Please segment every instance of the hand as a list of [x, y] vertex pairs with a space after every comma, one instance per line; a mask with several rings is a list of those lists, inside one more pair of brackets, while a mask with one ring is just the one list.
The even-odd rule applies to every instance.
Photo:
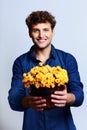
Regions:
[[24, 97], [22, 101], [22, 103], [23, 107], [28, 108], [26, 107], [31, 107], [35, 110], [40, 111], [44, 110], [44, 108], [46, 105], [46, 99], [45, 99], [41, 97], [35, 96], [31, 96], [29, 95], [28, 97]]
[[60, 91], [55, 91], [54, 94], [51, 94], [51, 102], [55, 104], [53, 105], [57, 107], [62, 107], [66, 106], [67, 100], [67, 90], [66, 86], [64, 86], [64, 90]]

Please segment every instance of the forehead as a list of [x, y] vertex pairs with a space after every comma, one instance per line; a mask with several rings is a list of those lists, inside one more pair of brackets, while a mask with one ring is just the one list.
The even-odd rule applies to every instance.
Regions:
[[33, 25], [32, 28], [39, 28], [37, 29], [46, 28], [51, 28], [51, 24], [48, 22], [44, 23], [38, 23]]

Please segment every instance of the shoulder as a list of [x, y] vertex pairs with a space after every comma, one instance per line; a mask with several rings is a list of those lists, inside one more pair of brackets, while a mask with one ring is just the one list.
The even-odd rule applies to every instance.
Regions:
[[22, 62], [26, 59], [27, 59], [28, 52], [24, 53], [17, 57], [14, 61], [14, 63], [21, 62]]
[[29, 61], [29, 58], [30, 60], [33, 56], [33, 46], [32, 46], [29, 51], [26, 52], [17, 57], [14, 62], [19, 62], [17, 61], [22, 62], [27, 61], [25, 62]]
[[56, 55], [56, 54], [59, 55], [67, 57], [67, 56], [71, 57], [75, 57], [73, 55], [68, 52], [65, 51], [57, 48], [52, 45], [52, 53]]
[[12, 65], [13, 70], [17, 70], [20, 71], [18, 70], [25, 71], [25, 68], [27, 68], [29, 60], [29, 55], [28, 57], [29, 53], [30, 52], [25, 52], [27, 53], [24, 53], [16, 58], [13, 63], [13, 67]]
[[23, 72], [27, 72], [32, 65], [33, 51], [31, 47], [29, 51], [24, 53], [16, 58], [14, 61], [13, 65], [13, 69], [20, 70]]
[[74, 70], [72, 69], [77, 70], [78, 70], [78, 65], [76, 57], [72, 54], [71, 53], [60, 50], [59, 51], [59, 52], [62, 56], [66, 66], [67, 70], [71, 70], [69, 69]]
[[72, 54], [63, 50], [57, 49], [55, 47], [55, 53], [57, 58], [58, 56], [61, 60], [63, 64], [64, 63], [67, 69], [67, 66], [69, 68], [70, 66], [70, 69], [72, 65], [73, 67], [77, 66], [77, 61], [76, 57]]
[[72, 54], [63, 50], [62, 50], [55, 48], [56, 54], [64, 58], [64, 59], [69, 61], [70, 60], [75, 60], [76, 62], [76, 57]]

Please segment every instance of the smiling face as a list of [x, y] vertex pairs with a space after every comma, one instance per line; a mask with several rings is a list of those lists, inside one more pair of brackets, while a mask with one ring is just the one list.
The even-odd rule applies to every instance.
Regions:
[[30, 33], [29, 34], [32, 39], [33, 43], [35, 44], [36, 48], [40, 49], [44, 49], [50, 46], [51, 46], [51, 42], [53, 37], [54, 32], [51, 27], [51, 24], [48, 22], [44, 23], [40, 23], [33, 25]]

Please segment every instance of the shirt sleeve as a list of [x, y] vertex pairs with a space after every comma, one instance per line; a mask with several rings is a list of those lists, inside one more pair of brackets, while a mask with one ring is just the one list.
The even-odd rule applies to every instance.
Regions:
[[20, 111], [24, 111], [25, 110], [22, 106], [21, 102], [23, 97], [24, 97], [26, 92], [25, 91], [24, 87], [23, 86], [22, 80], [23, 76], [22, 78], [23, 73], [20, 60], [18, 59], [16, 59], [13, 65], [13, 71], [12, 69], [13, 74], [11, 84], [11, 89], [9, 91], [8, 99], [10, 106], [13, 110]]
[[76, 99], [73, 105], [71, 106], [80, 106], [83, 102], [84, 98], [83, 85], [81, 81], [80, 76], [78, 69], [78, 65], [76, 60], [75, 57], [70, 54], [67, 56], [67, 58], [66, 63], [68, 72], [69, 80], [69, 82], [67, 88], [68, 86], [68, 91], [74, 94]]

